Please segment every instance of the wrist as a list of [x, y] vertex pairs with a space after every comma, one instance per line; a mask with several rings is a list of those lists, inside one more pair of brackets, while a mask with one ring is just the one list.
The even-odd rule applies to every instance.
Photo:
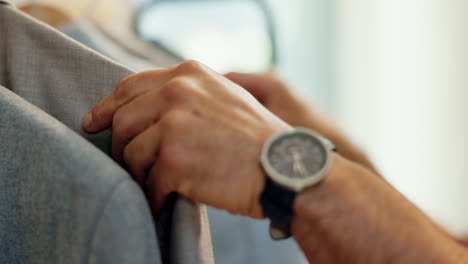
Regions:
[[321, 263], [454, 263], [466, 257], [466, 253], [459, 244], [442, 232], [421, 212], [389, 185], [372, 172], [341, 157], [336, 155], [332, 168], [327, 176], [319, 185], [306, 189], [298, 195], [294, 205], [294, 216], [291, 229], [293, 235], [305, 253], [308, 259]]
[[310, 109], [305, 112], [302, 124], [298, 125], [301, 126], [306, 127], [314, 130], [321, 134], [324, 137], [328, 139], [335, 144], [339, 153], [345, 158], [358, 163], [368, 168], [377, 173], [379, 172], [374, 168], [372, 162], [368, 158], [366, 154], [356, 145], [328, 118], [326, 118], [324, 114], [319, 113], [319, 110], [315, 110], [315, 108], [313, 113]]
[[332, 162], [335, 148], [332, 143], [315, 132], [311, 130], [301, 128], [297, 128], [290, 131], [283, 131], [283, 133], [276, 134], [267, 141], [262, 150], [261, 163], [268, 177], [260, 201], [266, 215], [271, 221], [271, 234], [273, 239], [283, 239], [290, 236], [290, 226], [293, 213], [294, 200], [299, 192], [308, 186], [312, 186], [320, 182], [326, 175]]
[[275, 117], [277, 122], [272, 122], [273, 125], [261, 127], [260, 131], [257, 135], [258, 148], [257, 154], [251, 159], [252, 163], [256, 168], [256, 173], [254, 174], [252, 187], [253, 193], [252, 198], [250, 203], [249, 216], [256, 219], [264, 219], [265, 215], [263, 211], [261, 203], [260, 203], [262, 194], [265, 189], [266, 181], [268, 180], [268, 176], [262, 166], [259, 158], [266, 143], [271, 137], [279, 133], [293, 130], [293, 127], [279, 119]]
[[340, 171], [344, 170], [343, 158], [338, 153], [333, 153], [332, 156], [333, 162], [331, 167], [325, 178], [319, 184], [310, 187], [298, 193], [294, 202], [293, 209], [294, 216], [291, 225], [291, 230], [293, 235], [297, 240], [301, 240], [303, 238], [307, 238], [314, 235], [315, 230], [311, 228], [313, 224], [307, 224], [305, 227], [304, 224], [310, 220], [319, 220], [322, 214], [321, 210], [325, 209], [323, 199], [327, 199], [329, 204], [334, 204], [339, 201], [332, 201], [335, 200], [339, 197], [333, 197], [330, 193], [334, 187], [333, 186], [339, 184], [336, 177], [340, 175]]

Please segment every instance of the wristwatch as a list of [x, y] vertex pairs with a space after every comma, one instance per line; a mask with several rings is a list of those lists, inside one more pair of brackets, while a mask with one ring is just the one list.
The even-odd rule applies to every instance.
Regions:
[[332, 157], [331, 153], [335, 150], [335, 146], [328, 140], [311, 130], [303, 128], [294, 128], [293, 130], [279, 133], [271, 137], [264, 145], [261, 156], [261, 163], [267, 176], [267, 180], [262, 194], [260, 200], [264, 213], [271, 220], [270, 229], [270, 234], [273, 239], [283, 239], [291, 236], [290, 229], [290, 224], [293, 214], [293, 204], [297, 193], [308, 187], [312, 186], [320, 182], [324, 178], [328, 171], [332, 161]]

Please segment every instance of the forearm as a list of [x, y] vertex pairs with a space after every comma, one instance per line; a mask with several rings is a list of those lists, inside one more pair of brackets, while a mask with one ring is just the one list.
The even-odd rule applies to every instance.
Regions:
[[[337, 148], [338, 153], [344, 157], [361, 165], [369, 169], [378, 174], [378, 172], [372, 163], [368, 158], [366, 154], [357, 146], [328, 118], [324, 117], [324, 115], [320, 113], [318, 109], [313, 109], [313, 114], [309, 114], [307, 118], [308, 122], [310, 128], [316, 131], [334, 143]], [[308, 110], [312, 113], [312, 110]]]
[[300, 194], [295, 202], [295, 217], [292, 224], [292, 231], [294, 236], [310, 261], [317, 263], [459, 263], [463, 260], [467, 261], [465, 249], [452, 238], [440, 230], [421, 212], [390, 186], [370, 171], [343, 158], [337, 156], [334, 165], [327, 178], [319, 185]]
[[380, 174], [379, 173], [366, 154], [357, 146], [352, 142], [340, 131], [336, 127], [332, 127], [327, 131], [322, 132], [328, 135], [325, 136], [330, 139], [337, 147], [337, 152], [344, 157], [349, 160], [357, 163], [361, 165], [370, 170], [376, 174]]
[[463, 237], [465, 238], [459, 239], [459, 243], [463, 245], [464, 247], [468, 249], [468, 237]]

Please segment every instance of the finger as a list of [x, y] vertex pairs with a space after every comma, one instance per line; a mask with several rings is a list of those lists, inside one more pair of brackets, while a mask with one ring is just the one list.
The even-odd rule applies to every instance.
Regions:
[[176, 105], [189, 105], [198, 100], [198, 92], [196, 91], [197, 83], [192, 79], [184, 77], [175, 77], [158, 89], [154, 89], [136, 98], [119, 109], [114, 116], [113, 122], [112, 145], [112, 155], [117, 162], [123, 162], [122, 152], [125, 147], [133, 138], [158, 121], [166, 110]]
[[83, 128], [90, 133], [96, 133], [108, 127], [112, 124], [113, 117], [118, 108], [127, 103], [139, 95], [146, 92], [151, 89], [161, 86], [168, 81], [172, 77], [173, 69], [169, 68], [170, 69], [161, 69], [144, 72], [130, 76], [122, 80], [111, 93], [92, 108], [83, 119]]
[[124, 154], [124, 159], [127, 166], [131, 174], [135, 180], [140, 186], [144, 186], [145, 180], [146, 175], [148, 175], [151, 168], [154, 164], [158, 155], [161, 143], [160, 123], [156, 123], [135, 138], [125, 147]]
[[[183, 178], [193, 172], [192, 165], [189, 169], [193, 155], [187, 155], [187, 138], [182, 137], [175, 135], [181, 131], [187, 131], [187, 127], [194, 127], [191, 123], [190, 113], [183, 111], [173, 111], [166, 114], [157, 125], [151, 128], [154, 132], [148, 132], [149, 136], [146, 138], [141, 138], [141, 144], [154, 140], [159, 142], [155, 151], [153, 144], [149, 151], [151, 153], [157, 152], [157, 158], [152, 164], [147, 177], [144, 181], [144, 187], [148, 192], [152, 206], [152, 210], [155, 215], [159, 215], [161, 208], [163, 208], [167, 195], [174, 192], [190, 196], [191, 183]], [[148, 166], [139, 164], [134, 167], [141, 172], [141, 168], [148, 168]], [[150, 157], [144, 164], [152, 163]], [[171, 137], [176, 137], [178, 141], [171, 141]], [[157, 139], [151, 139], [151, 137], [157, 137]]]
[[138, 135], [157, 122], [167, 106], [166, 102], [164, 101], [163, 97], [159, 96], [159, 91], [156, 89], [133, 100], [129, 103], [121, 107], [116, 113], [113, 119], [112, 148], [112, 156], [117, 162], [121, 163], [123, 160], [123, 152], [126, 145]]
[[263, 101], [265, 96], [267, 87], [268, 85], [268, 81], [265, 75], [256, 74], [252, 74], [238, 73], [232, 72], [225, 75], [226, 78], [237, 84], [245, 89], [260, 101]]
[[172, 193], [176, 191], [174, 187], [176, 185], [170, 182], [175, 180], [174, 176], [171, 178], [168, 171], [163, 168], [162, 162], [156, 162], [150, 171], [147, 181], [145, 183], [145, 188], [147, 189], [150, 203], [151, 210], [154, 216], [158, 217], [163, 209], [168, 196]]

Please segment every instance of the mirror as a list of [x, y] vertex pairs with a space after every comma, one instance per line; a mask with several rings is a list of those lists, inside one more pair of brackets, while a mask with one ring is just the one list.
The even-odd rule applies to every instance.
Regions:
[[221, 73], [232, 71], [255, 72], [263, 72], [271, 68], [276, 59], [276, 52], [273, 26], [270, 14], [264, 3], [257, 0], [170, 0], [162, 1], [153, 1], [141, 9], [136, 21], [137, 34], [142, 38], [163, 47], [167, 50], [185, 59], [193, 59], [201, 62]]

